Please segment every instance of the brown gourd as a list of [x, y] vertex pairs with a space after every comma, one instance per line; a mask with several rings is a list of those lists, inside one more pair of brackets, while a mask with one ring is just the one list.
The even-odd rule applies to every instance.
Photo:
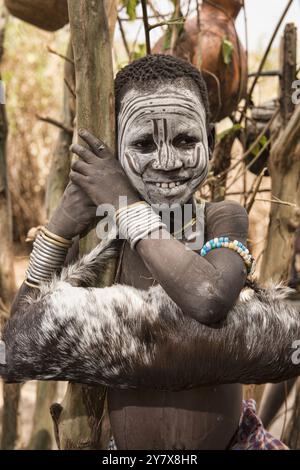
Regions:
[[[199, 53], [198, 48], [201, 43], [201, 67], [209, 92], [209, 98], [213, 120], [217, 121], [231, 114], [236, 108], [240, 100], [245, 97], [247, 81], [247, 66], [246, 53], [237, 35], [235, 27], [235, 20], [243, 5], [243, 0], [204, 0], [201, 12], [201, 41], [199, 39], [197, 15], [186, 21], [182, 32], [179, 36], [173, 51], [174, 55], [184, 58], [197, 66]], [[158, 40], [152, 52], [170, 53], [170, 49], [165, 49], [166, 40], [164, 36]]]

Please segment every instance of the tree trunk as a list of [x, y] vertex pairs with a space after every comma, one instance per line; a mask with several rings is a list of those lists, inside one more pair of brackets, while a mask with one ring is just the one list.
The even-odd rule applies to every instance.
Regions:
[[[272, 199], [277, 199], [278, 203], [273, 203], [271, 207], [268, 233], [260, 277], [261, 283], [288, 281], [290, 275], [296, 236], [296, 231], [300, 224], [300, 141], [299, 137], [300, 127], [300, 105], [293, 112], [294, 106], [291, 99], [292, 82], [296, 79], [297, 47], [296, 27], [292, 24], [287, 24], [285, 30], [281, 50], [281, 76], [280, 117], [282, 129], [272, 146], [269, 164], [269, 168], [272, 181]], [[275, 417], [280, 401], [277, 395], [281, 393], [281, 388], [277, 386], [277, 394], [272, 386], [266, 389], [263, 398], [264, 405], [260, 410], [263, 416]], [[295, 409], [295, 416], [299, 416], [299, 410]], [[288, 442], [296, 440], [291, 437]], [[289, 427], [290, 431], [295, 428]], [[287, 431], [284, 437], [287, 438]], [[298, 419], [293, 416], [293, 420]]]
[[[300, 145], [299, 138], [300, 124], [299, 120], [300, 114], [300, 107], [298, 106], [289, 120], [286, 126], [273, 144], [270, 157], [269, 167], [272, 180], [272, 197], [284, 202], [284, 204], [278, 203], [273, 203], [271, 207], [270, 218], [266, 248], [263, 259], [260, 281], [265, 282], [272, 280], [276, 282], [289, 280], [291, 266], [291, 262], [293, 257], [296, 231], [300, 224]], [[290, 99], [290, 95], [286, 94], [282, 88], [281, 104], [281, 108], [284, 112], [282, 117], [283, 123], [286, 114], [291, 109], [283, 102]], [[289, 76], [290, 81], [285, 83], [285, 88], [291, 88], [291, 82], [296, 78]], [[292, 60], [289, 55], [284, 61], [290, 69]], [[291, 39], [290, 29], [285, 31], [289, 33], [287, 39]], [[294, 50], [294, 56], [293, 61], [296, 62], [296, 50]], [[284, 72], [285, 68], [283, 65], [283, 76], [287, 76]], [[294, 41], [296, 41], [295, 36], [292, 36]], [[289, 46], [283, 48], [289, 50]]]
[[[46, 205], [47, 217], [49, 218], [58, 204], [68, 182], [70, 169], [71, 155], [69, 148], [72, 142], [72, 137], [65, 129], [60, 129], [51, 164], [50, 172], [48, 177], [46, 197]], [[53, 440], [53, 425], [50, 412], [50, 407], [56, 398], [57, 388], [57, 382], [38, 382], [34, 416], [33, 421], [33, 426], [29, 443], [28, 449], [35, 450], [44, 450], [52, 448]], [[70, 91], [68, 85], [75, 90], [75, 81], [74, 66], [70, 61], [65, 61], [64, 72], [64, 76], [63, 123], [66, 128], [72, 128], [74, 119], [75, 109], [74, 97]], [[70, 41], [67, 52], [67, 58], [73, 60], [72, 46]]]
[[[108, 22], [104, 0], [92, 1], [88, 2], [84, 0], [69, 0], [69, 14], [74, 55], [76, 78], [76, 120], [77, 126], [86, 128], [106, 142], [111, 148], [115, 149], [115, 139], [114, 130], [115, 126], [114, 109], [113, 75], [110, 38]], [[66, 395], [61, 405], [53, 405], [51, 409], [54, 422], [58, 448], [63, 449], [95, 449], [106, 448], [109, 440], [109, 429], [105, 407], [105, 401], [106, 391], [104, 387], [90, 387], [77, 384], [69, 384]], [[87, 251], [93, 247], [96, 241], [95, 234], [90, 234], [81, 245], [82, 251]], [[106, 284], [113, 282], [115, 267], [113, 262], [108, 270], [106, 277]]]
[[296, 387], [296, 396], [292, 415], [285, 432], [283, 438], [284, 441], [289, 448], [295, 450], [300, 450], [300, 383], [299, 378]]
[[[68, 182], [70, 169], [71, 157], [69, 148], [72, 143], [72, 135], [68, 133], [65, 129], [60, 129], [58, 138], [52, 161], [47, 183], [46, 200], [46, 205], [47, 217], [49, 218], [57, 206]], [[63, 123], [66, 128], [73, 128], [75, 112], [75, 100], [66, 83], [75, 91], [75, 80], [74, 65], [68, 61], [65, 61], [64, 74], [64, 82], [63, 115]], [[67, 52], [67, 58], [73, 60], [72, 46], [70, 41]]]
[[[12, 231], [12, 221], [11, 204], [8, 183], [6, 160], [7, 121], [6, 116], [5, 105], [0, 103], [0, 238], [1, 242], [0, 247], [0, 300], [7, 312], [15, 292], [15, 282], [13, 260]], [[2, 428], [1, 449], [14, 449], [17, 437], [17, 420], [18, 406], [20, 394], [20, 384], [3, 384], [3, 407]], [[0, 61], [2, 61], [4, 36], [7, 19], [7, 13], [3, 1], [0, 1]], [[3, 320], [1, 324], [3, 327]]]
[[50, 408], [56, 397], [57, 389], [57, 382], [38, 382], [33, 422], [33, 426], [29, 444], [28, 447], [29, 450], [51, 450], [53, 443], [53, 424], [51, 419]]

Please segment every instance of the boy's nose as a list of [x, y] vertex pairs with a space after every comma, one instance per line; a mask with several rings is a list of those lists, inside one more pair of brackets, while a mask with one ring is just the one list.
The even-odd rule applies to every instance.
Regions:
[[161, 146], [158, 152], [158, 158], [153, 161], [153, 168], [157, 170], [170, 171], [182, 168], [183, 166], [183, 162], [174, 148], [170, 145], [165, 143], [161, 145]]

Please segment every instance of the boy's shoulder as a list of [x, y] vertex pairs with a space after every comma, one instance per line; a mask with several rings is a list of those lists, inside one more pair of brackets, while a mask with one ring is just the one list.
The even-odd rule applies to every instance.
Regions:
[[209, 202], [205, 204], [205, 218], [206, 238], [209, 239], [220, 236], [226, 236], [237, 239], [243, 243], [246, 243], [248, 232], [248, 215], [246, 210], [242, 205], [235, 201], [229, 200], [223, 200], [225, 201], [213, 202]]
[[223, 201], [213, 202], [206, 202], [205, 205], [206, 213], [207, 215], [212, 214], [219, 212], [223, 212], [235, 214], [239, 214], [244, 215], [248, 217], [247, 211], [246, 210], [241, 204], [236, 201], [232, 200], [221, 200]]

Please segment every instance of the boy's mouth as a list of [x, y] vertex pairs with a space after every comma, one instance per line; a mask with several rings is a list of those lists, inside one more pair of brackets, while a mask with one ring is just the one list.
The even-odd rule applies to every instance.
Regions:
[[152, 192], [160, 193], [166, 197], [172, 197], [177, 195], [185, 191], [189, 180], [185, 179], [186, 180], [170, 181], [160, 181], [162, 182], [156, 181], [157, 182], [151, 181], [145, 181], [145, 184], [150, 188]]
[[179, 178], [175, 179], [158, 181], [156, 180], [144, 180], [145, 184], [155, 186], [158, 188], [163, 189], [172, 189], [176, 187], [185, 186], [187, 182], [190, 178], [184, 177], [186, 178]]

